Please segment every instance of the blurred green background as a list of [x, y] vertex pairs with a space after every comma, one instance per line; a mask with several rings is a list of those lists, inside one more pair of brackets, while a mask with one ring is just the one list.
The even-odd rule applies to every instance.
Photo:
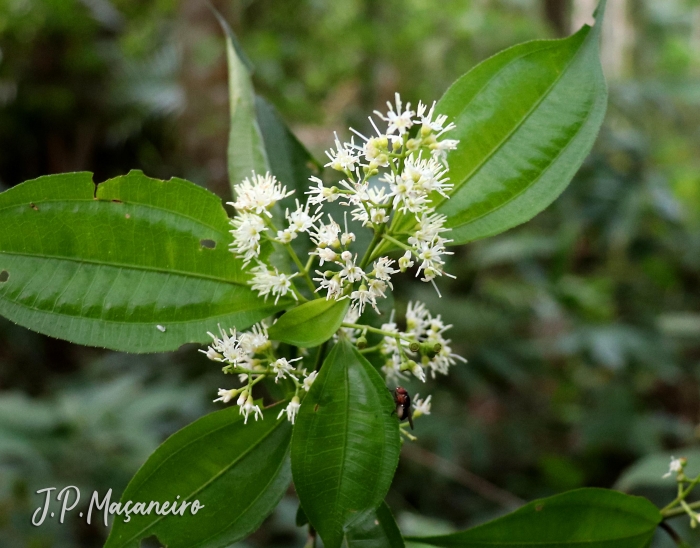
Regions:
[[[433, 395], [433, 414], [417, 422], [418, 444], [406, 445], [388, 501], [405, 532], [423, 533], [461, 528], [490, 519], [522, 501], [582, 486], [614, 487], [646, 495], [659, 504], [673, 497], [673, 481], [660, 482], [671, 454], [699, 457], [700, 396], [700, 2], [696, 0], [609, 0], [602, 57], [611, 88], [608, 115], [595, 149], [567, 191], [550, 208], [529, 223], [500, 236], [459, 248], [446, 268], [458, 278], [442, 284], [442, 300], [423, 285], [402, 280], [396, 296], [398, 309], [417, 297], [453, 325], [454, 347], [470, 361], [426, 386], [411, 383], [409, 391]], [[227, 92], [223, 40], [215, 19], [204, 0], [0, 0], [0, 191], [38, 175], [75, 170], [93, 170], [98, 181], [138, 168], [155, 177], [183, 176], [226, 197]], [[437, 99], [451, 82], [481, 60], [512, 44], [531, 39], [564, 36], [590, 19], [594, 0], [345, 0], [219, 0], [213, 2], [233, 26], [256, 69], [254, 79], [259, 92], [275, 104], [303, 142], [320, 158], [336, 130], [345, 137], [348, 124], [364, 130], [368, 113], [398, 92], [413, 102]], [[166, 355], [131, 356], [78, 346], [37, 335], [0, 318], [0, 547], [100, 547], [107, 531], [75, 517], [62, 526], [49, 519], [39, 529], [30, 524], [31, 513], [44, 500], [33, 492], [48, 486], [78, 485], [85, 494], [111, 488], [119, 496], [130, 477], [165, 436], [218, 406], [211, 403], [222, 377], [219, 369], [191, 347]], [[245, 543], [250, 546], [303, 546], [306, 532], [293, 526], [297, 503], [291, 491], [273, 516]], [[655, 546], [671, 546], [661, 534]], [[700, 535], [687, 533], [695, 546]]]

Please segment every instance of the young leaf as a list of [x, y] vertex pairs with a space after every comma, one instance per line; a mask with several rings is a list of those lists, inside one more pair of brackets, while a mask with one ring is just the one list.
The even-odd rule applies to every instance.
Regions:
[[255, 95], [251, 79], [251, 64], [243, 55], [241, 49], [233, 32], [228, 24], [219, 13], [213, 10], [225, 34], [226, 40], [226, 48], [229, 76], [229, 94], [230, 122], [228, 152], [228, 167], [230, 183], [232, 187], [251, 175], [252, 170], [262, 175], [269, 169], [268, 159], [259, 126], [256, 118], [255, 105]]
[[205, 416], [171, 436], [153, 453], [127, 486], [121, 501], [145, 502], [147, 508], [149, 501], [177, 501], [180, 509], [183, 501], [197, 501], [204, 507], [192, 516], [191, 506], [185, 508], [183, 515], [159, 515], [153, 512], [147, 515], [132, 514], [128, 523], [125, 516], [116, 516], [105, 548], [139, 547], [141, 538], [156, 535], [160, 542], [172, 548], [184, 547], [215, 548], [228, 546], [252, 533], [275, 507], [287, 489], [291, 480], [288, 451], [292, 428], [286, 419], [276, 419], [281, 407], [277, 405], [263, 412], [264, 420], [245, 422], [235, 406]]
[[454, 83], [438, 103], [437, 109], [458, 126], [447, 137], [460, 140], [458, 148], [448, 154], [451, 181], [454, 185], [450, 199], [442, 199], [437, 211], [446, 215], [454, 245], [497, 234], [528, 220], [548, 206], [566, 187], [592, 147], [605, 113], [607, 101], [607, 89], [599, 58], [599, 37], [604, 5], [600, 3], [595, 28], [586, 26], [567, 39], [534, 41], [510, 48], [481, 63]]
[[188, 342], [206, 342], [208, 331], [216, 331], [218, 325], [242, 329], [289, 305], [289, 300], [277, 304], [261, 299], [247, 286], [241, 263], [226, 249], [230, 239], [228, 219], [218, 196], [182, 179], [163, 181], [148, 178], [140, 172], [134, 171], [95, 186], [89, 173], [72, 173], [42, 177], [22, 184], [0, 194], [0, 270], [9, 273], [6, 281], [0, 284], [0, 314], [30, 329], [77, 343], [132, 352], [171, 351]]
[[398, 420], [392, 414], [394, 408], [393, 401], [379, 374], [347, 340], [341, 340], [332, 350], [324, 362], [319, 374], [300, 408], [292, 439], [292, 469], [296, 490], [308, 519], [318, 532], [327, 548], [340, 548], [346, 528], [361, 514], [379, 506], [390, 486], [398, 461], [400, 446]]
[[346, 534], [346, 539], [348, 548], [404, 548], [404, 542], [399, 529], [387, 504], [384, 501], [377, 509], [367, 513], [350, 525]]
[[320, 165], [286, 125], [273, 105], [258, 95], [255, 102], [257, 120], [261, 131], [268, 159], [271, 173], [290, 190], [296, 190], [294, 197], [298, 198], [300, 202], [304, 201], [303, 193], [307, 190], [309, 185], [308, 181], [309, 175], [320, 172]]
[[347, 312], [349, 305], [349, 299], [340, 301], [321, 299], [315, 299], [291, 309], [280, 317], [275, 324], [270, 327], [269, 332], [270, 339], [277, 340], [303, 348], [315, 347], [330, 339], [339, 328]]
[[646, 499], [603, 489], [587, 488], [567, 492], [560, 495], [534, 501], [508, 515], [465, 531], [446, 535], [429, 537], [411, 537], [406, 540], [448, 548], [468, 547], [473, 548], [536, 548], [540, 547], [601, 548], [648, 548], [662, 517], [658, 509]]

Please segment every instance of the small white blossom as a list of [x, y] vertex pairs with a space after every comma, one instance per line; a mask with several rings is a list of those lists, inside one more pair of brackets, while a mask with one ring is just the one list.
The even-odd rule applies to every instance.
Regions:
[[239, 212], [253, 212], [259, 215], [265, 214], [271, 217], [269, 210], [276, 202], [294, 193], [294, 191], [287, 192], [285, 187], [280, 184], [273, 175], [268, 172], [264, 176], [258, 175], [253, 172], [252, 177], [244, 179], [240, 184], [234, 185], [234, 193], [237, 198], [235, 202], [228, 202]]
[[330, 160], [325, 166], [341, 172], [350, 172], [354, 171], [355, 167], [359, 162], [359, 156], [356, 152], [356, 147], [352, 142], [343, 144], [339, 140], [336, 133], [335, 140], [335, 150], [331, 149], [325, 152]]
[[244, 260], [244, 265], [247, 265], [253, 258], [257, 258], [260, 253], [260, 241], [262, 233], [268, 230], [263, 219], [258, 215], [251, 213], [244, 212], [231, 219], [230, 224], [235, 228], [230, 231], [233, 236], [233, 241], [230, 245], [230, 251]]
[[272, 363], [272, 370], [276, 373], [275, 382], [276, 383], [281, 379], [283, 379], [293, 371], [296, 369], [292, 364], [294, 362], [302, 359], [301, 357], [289, 360], [283, 357], [278, 359]]
[[432, 396], [430, 395], [423, 400], [419, 398], [419, 393], [414, 396], [415, 401], [414, 402], [414, 409], [416, 414], [426, 415], [430, 415], [431, 405], [431, 400]]
[[[245, 419], [243, 424], [247, 424], [248, 417], [252, 413], [257, 422], [258, 416], [263, 420], [263, 415], [261, 410], [259, 406], [254, 404], [254, 399], [253, 401], [252, 395], [249, 394], [244, 404], [240, 406], [240, 414], [244, 415]], [[240, 397], [239, 400], [240, 403]]]
[[258, 291], [260, 296], [266, 297], [271, 293], [275, 298], [276, 305], [280, 297], [285, 295], [290, 292], [295, 299], [297, 299], [296, 295], [292, 289], [291, 279], [298, 275], [298, 273], [288, 275], [278, 272], [277, 268], [273, 267], [270, 271], [265, 264], [260, 264], [250, 270], [254, 276], [250, 283], [252, 289]]
[[669, 471], [661, 477], [667, 478], [673, 475], [677, 475], [682, 472], [686, 464], [686, 459], [680, 458], [671, 457], [671, 461], [669, 467]]
[[236, 329], [231, 329], [228, 334], [219, 324], [220, 337], [210, 332], [207, 334], [212, 338], [213, 342], [211, 346], [205, 351], [200, 350], [210, 359], [217, 361], [224, 361], [231, 365], [235, 366], [242, 365], [246, 366], [250, 364], [251, 356], [241, 346], [239, 341], [236, 336]]
[[236, 395], [237, 391], [236, 389], [231, 389], [229, 390], [220, 388], [217, 395], [220, 396], [212, 402], [219, 402], [228, 403]]
[[327, 292], [326, 300], [340, 300], [345, 297], [343, 295], [344, 289], [343, 282], [338, 274], [330, 272], [330, 278], [327, 278], [327, 273], [322, 272], [317, 270], [316, 272], [320, 276], [312, 280], [319, 282], [319, 287], [315, 290], [318, 292], [325, 289]]
[[331, 248], [327, 247], [325, 248], [318, 248], [312, 253], [319, 257], [321, 266], [326, 262], [335, 262], [338, 258], [338, 254], [334, 252]]
[[374, 111], [377, 116], [388, 123], [387, 134], [399, 133], [397, 135], [403, 135], [412, 127], [414, 122], [412, 118], [416, 113], [410, 109], [410, 103], [406, 104], [405, 111], [402, 107], [400, 96], [397, 92], [395, 95], [395, 106], [388, 102], [386, 103], [389, 109], [386, 115], [384, 115], [378, 111]]
[[310, 235], [312, 240], [316, 246], [320, 248], [327, 247], [334, 247], [336, 248], [340, 246], [339, 236], [341, 229], [339, 225], [334, 221], [330, 215], [328, 217], [329, 221], [327, 224], [321, 223], [316, 226], [314, 231]]
[[286, 413], [288, 421], [293, 425], [295, 421], [296, 416], [300, 407], [300, 401], [298, 397], [294, 396], [288, 405], [283, 409], [279, 413], [277, 418], [279, 419]]
[[376, 296], [368, 288], [365, 284], [361, 284], [358, 290], [352, 292], [350, 296], [352, 303], [352, 307], [356, 308], [361, 316], [366, 304], [370, 304], [378, 312], [376, 305]]
[[264, 322], [262, 322], [253, 326], [251, 331], [241, 333], [238, 338], [240, 346], [245, 352], [252, 355], [261, 350], [268, 344], [268, 335], [267, 328]]
[[374, 263], [374, 270], [372, 275], [378, 279], [388, 282], [390, 281], [392, 275], [400, 272], [390, 267], [394, 262], [393, 260], [387, 257], [381, 257], [376, 261]]
[[303, 382], [303, 386], [304, 390], [308, 392], [311, 388], [311, 387], [317, 376], [317, 371], [313, 371], [313, 372], [306, 376]]
[[412, 259], [412, 252], [407, 250], [403, 256], [398, 260], [398, 264], [401, 272], [405, 272], [409, 268], [410, 268], [414, 265], [414, 261]]
[[322, 180], [312, 175], [309, 180], [317, 185], [304, 193], [310, 195], [308, 202], [310, 204], [322, 204], [324, 201], [333, 202], [338, 199], [340, 195], [337, 187], [325, 187]]

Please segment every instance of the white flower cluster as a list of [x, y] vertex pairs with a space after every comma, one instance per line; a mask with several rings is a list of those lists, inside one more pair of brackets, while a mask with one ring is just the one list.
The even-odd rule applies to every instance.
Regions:
[[[253, 174], [234, 187], [236, 215], [230, 221], [233, 239], [229, 250], [242, 260], [250, 275], [249, 285], [261, 297], [274, 299], [275, 304], [292, 299], [304, 302], [320, 293], [325, 300], [349, 300], [351, 304], [339, 332], [361, 348], [366, 348], [368, 329], [383, 336], [381, 344], [367, 352], [379, 352], [386, 361], [383, 369], [389, 380], [411, 373], [425, 382], [427, 372], [445, 374], [461, 357], [452, 352], [440, 316], [432, 317], [423, 304], [410, 302], [406, 316], [407, 331], [400, 331], [392, 318], [379, 329], [356, 323], [369, 306], [379, 313], [378, 303], [393, 289], [392, 277], [415, 266], [415, 276], [436, 286], [435, 279], [444, 275], [447, 252], [446, 217], [436, 212], [435, 198], [447, 199], [453, 187], [448, 176], [447, 153], [457, 147], [458, 141], [443, 137], [456, 126], [423, 103], [419, 103], [415, 111], [397, 95], [386, 113], [374, 112], [386, 128], [382, 132], [370, 116], [369, 120], [376, 133], [368, 137], [352, 129], [355, 136], [345, 143], [335, 136], [334, 147], [326, 152], [329, 161], [325, 166], [343, 174], [335, 186], [325, 186], [321, 179], [311, 176], [305, 204], [296, 199], [294, 209], [283, 212], [277, 203], [293, 194], [271, 174]], [[219, 390], [217, 401], [236, 401], [245, 420], [252, 414], [256, 420], [264, 415], [252, 396], [253, 386], [264, 378], [291, 379], [296, 388], [293, 397], [279, 415], [294, 423], [304, 396], [316, 378], [316, 372], [307, 374], [296, 358], [277, 357], [264, 323], [245, 333], [220, 330], [205, 353], [209, 359], [224, 363], [224, 373], [238, 374], [242, 388]], [[371, 244], [358, 255], [358, 239], [348, 226], [348, 219], [374, 232]], [[270, 264], [266, 254], [273, 248], [288, 252], [296, 269]], [[304, 233], [311, 245], [304, 262], [296, 255], [296, 239]], [[336, 201], [346, 209], [341, 224], [323, 206]], [[430, 397], [415, 400], [416, 414], [430, 414]], [[382, 250], [402, 250], [398, 258], [389, 258]]]
[[[292, 194], [270, 174], [252, 176], [234, 187], [237, 199], [231, 203], [238, 214], [231, 220], [233, 239], [230, 249], [248, 265], [253, 259], [259, 264], [251, 268], [251, 285], [262, 297], [274, 296], [275, 302], [289, 294], [298, 300], [299, 296], [292, 280], [294, 276], [306, 278], [307, 285], [323, 292], [327, 299], [351, 299], [352, 307], [362, 313], [367, 305], [378, 311], [377, 303], [392, 287], [391, 276], [419, 264], [416, 273], [424, 281], [434, 283], [435, 278], [446, 274], [444, 256], [451, 254], [445, 247], [451, 240], [445, 238], [445, 216], [436, 213], [431, 198], [437, 194], [447, 199], [452, 186], [449, 182], [446, 153], [456, 148], [458, 141], [442, 137], [455, 127], [445, 116], [435, 114], [435, 103], [429, 108], [421, 102], [415, 111], [396, 94], [395, 104], [388, 103], [388, 112], [374, 112], [388, 126], [381, 132], [370, 116], [376, 135], [368, 137], [352, 129], [362, 142], [341, 142], [336, 134], [335, 146], [326, 152], [329, 160], [326, 166], [342, 173], [344, 177], [336, 186], [326, 187], [318, 177], [312, 177], [307, 202], [302, 205], [297, 199], [295, 210], [285, 212], [285, 227], [276, 227], [271, 210], [276, 203]], [[291, 255], [295, 251], [288, 245], [302, 233], [308, 234], [315, 247], [309, 253], [312, 258], [304, 268], [294, 255], [299, 272], [287, 275], [261, 261], [261, 244], [265, 239], [285, 245]], [[361, 260], [351, 247], [357, 238], [348, 228], [346, 216], [344, 229], [330, 216], [323, 213], [323, 204], [339, 200], [342, 205], [349, 208], [352, 219], [373, 230], [376, 238]], [[397, 261], [385, 256], [372, 256], [375, 249], [382, 241], [404, 249], [404, 255]], [[312, 269], [314, 259], [318, 261], [318, 269]], [[310, 275], [313, 270], [317, 276], [312, 280]]]
[[300, 391], [309, 391], [317, 375], [315, 371], [308, 374], [305, 369], [299, 369], [296, 363], [303, 358], [287, 359], [283, 357], [277, 359], [274, 355], [272, 344], [268, 339], [268, 332], [264, 323], [259, 323], [247, 332], [237, 333], [235, 329], [230, 329], [228, 333], [219, 326], [220, 335], [209, 334], [213, 342], [206, 350], [199, 350], [211, 360], [226, 364], [223, 368], [224, 373], [239, 374], [239, 381], [246, 384], [241, 388], [227, 389], [219, 388], [218, 398], [212, 401], [227, 403], [237, 397], [237, 404], [246, 424], [251, 412], [256, 420], [263, 417], [259, 404], [255, 404], [252, 395], [252, 387], [267, 376], [274, 376], [275, 382], [287, 378], [291, 378], [297, 388], [295, 395], [285, 409], [280, 413], [280, 417], [286, 412], [289, 421], [293, 424], [300, 405], [298, 395]]
[[426, 379], [426, 368], [430, 373], [431, 377], [435, 378], [436, 374], [448, 374], [449, 368], [458, 361], [467, 362], [464, 358], [452, 352], [450, 339], [446, 339], [443, 334], [453, 326], [444, 324], [439, 314], [433, 317], [422, 302], [409, 302], [406, 314], [406, 331], [400, 332], [392, 317], [389, 322], [382, 325], [382, 331], [396, 334], [396, 336], [385, 335], [383, 339], [380, 350], [386, 361], [382, 369], [388, 380], [395, 381], [403, 378], [407, 371], [412, 373], [424, 383]]

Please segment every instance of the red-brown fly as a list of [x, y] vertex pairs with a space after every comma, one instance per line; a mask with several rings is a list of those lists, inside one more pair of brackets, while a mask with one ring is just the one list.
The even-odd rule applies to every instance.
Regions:
[[404, 388], [399, 386], [394, 392], [394, 399], [396, 407], [395, 411], [400, 421], [408, 420], [411, 429], [413, 430], [414, 428], [412, 416], [411, 402], [409, 394]]

